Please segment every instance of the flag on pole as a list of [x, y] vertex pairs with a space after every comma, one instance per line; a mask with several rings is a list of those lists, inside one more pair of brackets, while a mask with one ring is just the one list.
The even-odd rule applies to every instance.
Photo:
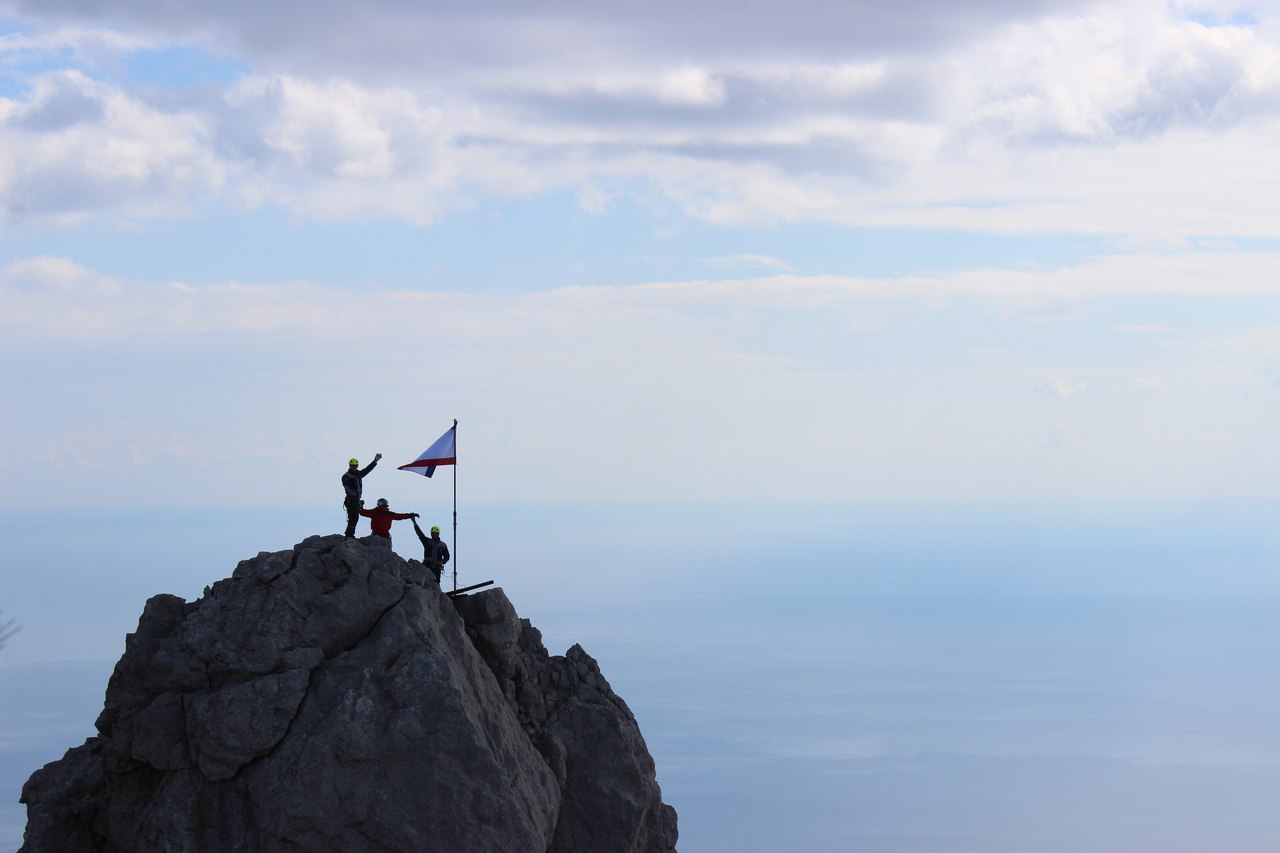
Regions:
[[448, 430], [413, 462], [399, 466], [398, 469], [422, 475], [429, 478], [434, 472], [437, 466], [456, 464], [456, 421], [455, 425]]

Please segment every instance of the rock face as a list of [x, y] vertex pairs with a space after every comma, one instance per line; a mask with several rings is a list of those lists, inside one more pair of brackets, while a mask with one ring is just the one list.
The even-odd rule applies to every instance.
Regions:
[[420, 562], [398, 558], [386, 539], [309, 538], [290, 551], [258, 554], [191, 604], [168, 594], [150, 598], [109, 683], [96, 737], [33, 774], [21, 793], [28, 810], [25, 853], [92, 851], [419, 851], [447, 853], [666, 853], [676, 848], [676, 813], [662, 802], [653, 763], [631, 712], [602, 676], [597, 663], [576, 644], [564, 657], [548, 655], [538, 631], [518, 615], [500, 588], [451, 599], [441, 592]]

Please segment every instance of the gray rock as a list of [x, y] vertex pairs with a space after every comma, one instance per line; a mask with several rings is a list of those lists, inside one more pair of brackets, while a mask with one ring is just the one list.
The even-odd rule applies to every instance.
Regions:
[[307, 670], [293, 669], [282, 673], [258, 677], [245, 682], [191, 695], [186, 700], [185, 729], [195, 763], [209, 781], [220, 781], [232, 778], [243, 767], [255, 759], [265, 755], [282, 740], [295, 716], [308, 688], [310, 674]]
[[380, 538], [355, 539], [311, 537], [290, 551], [258, 554], [191, 603], [166, 595], [151, 598], [112, 675], [95, 737], [33, 774], [22, 790], [29, 817], [23, 851], [398, 851], [659, 853], [675, 850], [676, 815], [662, 803], [653, 764], [633, 716], [580, 646], [561, 657], [549, 657], [537, 630], [519, 617], [500, 589], [450, 600], [417, 561], [404, 561]]
[[493, 589], [454, 602], [466, 622], [468, 633], [516, 710], [522, 726], [554, 772], [561, 791], [561, 808], [550, 853], [587, 853], [591, 851], [625, 851], [631, 853], [674, 850], [677, 835], [676, 811], [662, 802], [652, 759], [631, 710], [613, 691], [594, 660], [577, 644], [563, 656], [549, 657], [538, 632], [527, 620], [521, 620], [501, 589]]

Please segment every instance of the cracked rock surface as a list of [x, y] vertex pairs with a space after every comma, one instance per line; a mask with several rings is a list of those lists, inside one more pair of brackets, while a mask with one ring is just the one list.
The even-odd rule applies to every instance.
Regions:
[[108, 685], [96, 736], [32, 775], [22, 792], [29, 815], [23, 851], [470, 851], [474, 853], [666, 853], [676, 848], [676, 814], [662, 802], [652, 761], [632, 713], [606, 682], [595, 661], [576, 645], [563, 656], [549, 656], [536, 629], [519, 617], [500, 588], [451, 600], [440, 591], [419, 562], [398, 557], [384, 538], [310, 537], [290, 551], [258, 554], [191, 603], [167, 594], [150, 598]]

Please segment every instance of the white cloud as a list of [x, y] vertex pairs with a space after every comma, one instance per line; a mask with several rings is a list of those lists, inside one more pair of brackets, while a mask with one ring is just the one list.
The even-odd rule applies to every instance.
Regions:
[[[263, 146], [287, 161], [298, 172], [312, 172], [350, 178], [386, 179], [393, 174], [395, 165], [391, 150], [391, 133], [382, 121], [386, 116], [402, 113], [408, 118], [416, 112], [412, 98], [395, 92], [379, 93], [363, 92], [348, 84], [306, 85], [286, 78], [272, 80], [252, 79], [239, 84], [228, 93], [228, 102], [235, 112], [252, 112], [270, 117], [260, 129]], [[258, 105], [264, 101], [271, 102], [264, 110]]]
[[51, 31], [28, 34], [20, 32], [13, 32], [0, 35], [0, 66], [19, 67], [26, 59], [35, 59], [37, 63], [42, 62], [48, 55], [68, 51], [74, 51], [89, 58], [97, 54], [112, 54], [133, 52], [155, 46], [157, 42], [153, 39], [98, 26], [62, 26]]
[[156, 216], [180, 211], [226, 184], [228, 169], [201, 140], [207, 126], [201, 118], [189, 113], [166, 113], [152, 108], [118, 90], [72, 71], [45, 75], [35, 80], [29, 99], [9, 104], [0, 118], [0, 216], [13, 220], [68, 217], [109, 210], [131, 216]]
[[[283, 206], [304, 218], [396, 217], [422, 225], [487, 198], [610, 185], [610, 193], [662, 194], [692, 217], [727, 225], [819, 220], [854, 226], [1131, 235], [1146, 240], [1184, 241], [1191, 236], [1268, 236], [1280, 166], [1274, 143], [1280, 122], [1280, 28], [1264, 7], [1257, 23], [1205, 25], [1171, 5], [1135, 1], [1115, 4], [961, 4], [933, 9], [926, 27], [904, 7], [848, 13], [820, 3], [806, 18], [790, 7], [759, 7], [759, 20], [726, 22], [704, 7], [681, 9], [680, 33], [706, 32], [698, 50], [669, 49], [649, 37], [673, 28], [657, 8], [638, 18], [622, 8], [566, 8], [564, 17], [509, 8], [419, 11], [380, 5], [332, 20], [313, 13], [285, 28], [267, 8], [150, 7], [145, 37], [89, 22], [131, 20], [139, 11], [127, 5], [15, 4], [22, 14], [66, 16], [83, 21], [45, 34], [7, 36], [0, 54], [35, 69], [37, 57], [69, 70], [28, 74], [32, 90], [0, 105], [0, 204], [10, 218], [53, 217], [119, 210], [133, 217], [197, 209], [211, 201]], [[223, 90], [162, 97], [151, 87], [112, 83], [85, 51], [115, 50], [119, 61], [165, 32], [240, 50], [257, 68]], [[498, 46], [468, 55], [482, 35]], [[601, 197], [586, 191], [587, 209], [599, 210]], [[895, 39], [867, 40], [880, 27]], [[397, 75], [369, 72], [390, 62]]]
[[1168, 16], [1168, 8], [1150, 4], [1116, 4], [1087, 15], [1019, 25], [1004, 39], [981, 47], [982, 52], [954, 58], [956, 78], [967, 81], [968, 121], [1014, 141], [1063, 140], [1106, 142], [1149, 135], [1174, 126], [1229, 126], [1259, 112], [1274, 117], [1280, 104], [1276, 94], [1280, 71], [1278, 46], [1260, 29], [1234, 25], [1209, 26]]
[[702, 107], [719, 105], [724, 102], [725, 94], [723, 83], [703, 68], [687, 67], [634, 76], [611, 75], [577, 84], [566, 94], [576, 94], [579, 90], [587, 95], [597, 95], [624, 100], [651, 100], [661, 104]]
[[750, 66], [739, 72], [743, 78], [759, 83], [773, 85], [786, 92], [803, 97], [808, 93], [810, 98], [816, 95], [837, 98], [865, 95], [872, 92], [885, 83], [890, 71], [888, 63], [884, 60], [824, 64], [807, 64], [800, 62], [773, 65], [765, 64]]
[[[316, 463], [366, 445], [411, 459], [442, 418], [457, 416], [472, 426], [468, 489], [493, 499], [654, 498], [677, 492], [688, 498], [1148, 494], [1222, 494], [1250, 484], [1213, 482], [1214, 472], [1242, 454], [1266, 455], [1248, 424], [1270, 422], [1277, 395], [1254, 394], [1275, 372], [1259, 371], [1259, 346], [1221, 346], [1190, 333], [1171, 358], [1158, 336], [1129, 336], [1113, 347], [1111, 310], [1093, 347], [1066, 354], [1014, 309], [1046, 290], [1087, 302], [1120, 291], [1141, 305], [1170, 293], [1219, 299], [1195, 269], [1208, 260], [1190, 256], [1187, 290], [1160, 257], [1140, 276], [1130, 260], [1053, 273], [973, 274], [902, 280], [780, 275], [726, 282], [688, 281], [625, 287], [564, 288], [531, 294], [475, 295], [403, 290], [334, 289], [307, 283], [149, 284], [110, 277], [61, 258], [32, 258], [0, 269], [0, 343], [6, 410], [1, 428], [10, 469], [52, 462], [67, 469], [31, 478], [39, 501], [65, 502], [66, 494], [115, 498], [122, 481], [147, 489], [181, 478], [201, 500], [242, 500], [244, 466], [251, 461], [270, 500], [312, 501]], [[782, 437], [789, 453], [786, 466], [744, 464]], [[1132, 391], [1156, 374], [1170, 384], [1159, 397]], [[1025, 393], [1037, 385], [1050, 394], [1075, 394], [1068, 408]], [[1243, 335], [1255, 320], [1247, 310], [1235, 317]], [[1271, 278], [1240, 276], [1269, 293]], [[670, 447], [681, 447], [682, 465], [671, 465]], [[1274, 346], [1274, 329], [1256, 344]]]
[[[482, 344], [519, 338], [521, 330], [591, 338], [606, 348], [617, 339], [653, 340], [653, 356], [672, 349], [660, 340], [673, 334], [710, 338], [735, 331], [738, 316], [784, 309], [824, 313], [836, 310], [863, 312], [868, 304], [892, 302], [926, 311], [963, 299], [1007, 307], [1030, 323], [1036, 322], [1035, 306], [1058, 306], [1098, 299], [1172, 296], [1211, 298], [1247, 295], [1280, 295], [1279, 256], [1260, 253], [1186, 255], [1112, 258], [1055, 271], [975, 270], [935, 277], [909, 276], [878, 278], [786, 273], [712, 281], [700, 280], [621, 286], [573, 287], [507, 297], [396, 290], [362, 293], [305, 283], [146, 284], [125, 282], [86, 268], [66, 258], [34, 257], [0, 268], [1, 332], [10, 341], [134, 340], [140, 337], [182, 338], [214, 334], [296, 334], [307, 338], [416, 336], [422, 316], [437, 318], [440, 337]], [[769, 267], [786, 266], [779, 258], [751, 255], [722, 258], [716, 262]], [[1221, 344], [1276, 340], [1275, 329], [1243, 331], [1230, 339], [1214, 338]], [[1164, 328], [1120, 323], [1115, 331], [1161, 332]], [[721, 310], [724, 326], [707, 309]]]

